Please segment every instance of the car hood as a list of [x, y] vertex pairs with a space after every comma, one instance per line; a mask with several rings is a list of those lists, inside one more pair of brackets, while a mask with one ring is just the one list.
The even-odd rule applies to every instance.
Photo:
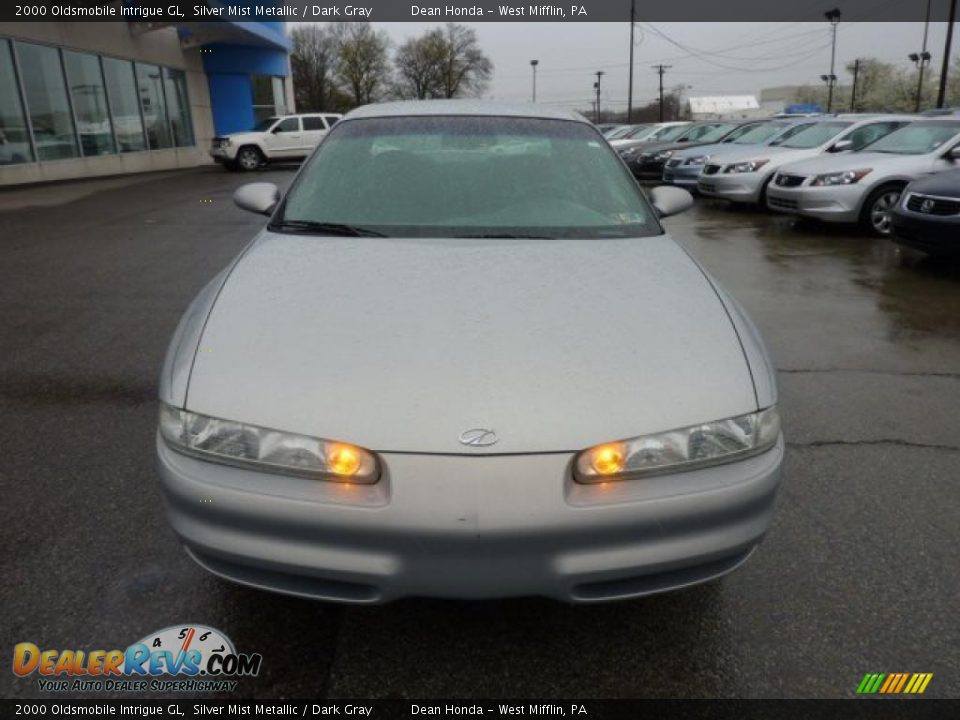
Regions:
[[796, 149], [771, 146], [744, 146], [740, 149], [719, 152], [711, 158], [709, 162], [715, 164], [727, 164], [735, 162], [764, 159], [769, 159], [770, 163], [767, 167], [772, 167], [819, 155], [824, 151], [820, 148], [804, 149]]
[[674, 151], [688, 148], [701, 147], [697, 142], [690, 142], [678, 143], [671, 141], [667, 142], [656, 142], [646, 143], [643, 148], [644, 152], [661, 152], [666, 150], [670, 150]]
[[820, 174], [867, 168], [872, 168], [875, 175], [882, 171], [886, 173], [907, 172], [924, 169], [930, 165], [930, 157], [926, 155], [899, 155], [887, 153], [853, 152], [853, 153], [827, 154], [791, 163], [783, 168], [783, 171], [804, 175]]
[[[716, 292], [699, 267], [668, 237], [592, 240], [478, 240], [345, 238], [271, 234], [265, 230], [232, 270], [206, 322], [190, 378], [186, 406], [194, 412], [353, 443], [381, 451], [448, 453], [520, 453], [570, 451], [605, 442], [755, 411], [755, 391], [739, 339]], [[501, 440], [489, 448], [468, 448], [458, 442], [460, 434], [471, 428], [493, 428]]]
[[216, 136], [219, 138], [227, 138], [234, 142], [247, 141], [252, 141], [261, 138], [263, 134], [254, 132], [245, 131], [243, 132], [235, 132]]
[[960, 169], [937, 173], [914, 181], [908, 186], [911, 191], [953, 198], [960, 198]]
[[679, 146], [673, 156], [675, 158], [680, 158], [697, 157], [703, 155], [718, 155], [722, 153], [726, 154], [738, 152], [744, 149], [751, 149], [755, 152], [759, 145], [736, 145], [729, 143], [714, 143], [710, 144], [684, 143]]

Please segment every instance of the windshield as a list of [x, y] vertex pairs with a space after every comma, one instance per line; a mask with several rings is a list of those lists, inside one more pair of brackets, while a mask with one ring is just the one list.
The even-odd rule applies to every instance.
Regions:
[[652, 134], [649, 138], [650, 140], [663, 141], [671, 141], [677, 139], [689, 129], [687, 125], [676, 125], [662, 128]]
[[854, 123], [846, 122], [830, 121], [832, 122], [820, 122], [804, 128], [789, 139], [774, 143], [782, 147], [805, 149], [817, 147], [827, 142]]
[[531, 118], [458, 116], [418, 116], [362, 119], [338, 123], [303, 170], [285, 200], [281, 218], [271, 225], [282, 230], [282, 223], [303, 228], [312, 223], [337, 224], [397, 237], [569, 237], [586, 238], [631, 237], [659, 234], [661, 230], [653, 212], [625, 167], [596, 130], [580, 122]]
[[637, 139], [651, 134], [653, 131], [649, 125], [639, 125], [637, 126], [630, 126], [629, 130], [616, 139]]
[[726, 136], [737, 127], [733, 124], [723, 124], [698, 128], [700, 131], [695, 137], [683, 136], [689, 140], [704, 143], [710, 143], [718, 141]]
[[786, 125], [778, 123], [766, 123], [759, 125], [749, 126], [747, 130], [733, 139], [731, 143], [747, 145], [764, 143], [781, 132]]
[[617, 126], [619, 127], [612, 128], [605, 133], [605, 137], [609, 139], [616, 139], [622, 137], [628, 133], [634, 130], [634, 126]]
[[261, 121], [254, 126], [251, 130], [251, 132], [265, 132], [271, 128], [279, 119], [278, 117], [270, 117]]
[[873, 143], [868, 149], [871, 152], [911, 155], [917, 155], [929, 153], [935, 151], [952, 138], [960, 133], [960, 121], [922, 121], [904, 127]]

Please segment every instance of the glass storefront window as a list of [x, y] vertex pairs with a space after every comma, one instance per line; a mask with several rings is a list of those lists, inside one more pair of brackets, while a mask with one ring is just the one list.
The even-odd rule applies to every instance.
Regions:
[[33, 153], [19, 93], [12, 53], [9, 41], [0, 38], [0, 165], [6, 165], [33, 161]]
[[141, 118], [132, 62], [105, 57], [102, 62], [118, 149], [122, 152], [138, 151], [146, 149], [143, 125]]
[[148, 145], [150, 150], [172, 147], [163, 88], [163, 80], [161, 70], [158, 66], [136, 63], [136, 73], [139, 97], [148, 139]]
[[109, 115], [105, 88], [100, 66], [100, 62], [98, 56], [64, 50], [63, 55], [65, 68], [76, 119], [81, 149], [84, 156], [107, 154], [115, 152], [112, 127]]
[[77, 141], [63, 73], [59, 51], [54, 48], [27, 43], [17, 42], [16, 50], [20, 66], [27, 69], [22, 75], [26, 103], [32, 124], [34, 140], [39, 161], [78, 157]]
[[195, 145], [186, 74], [183, 70], [112, 58], [0, 37], [0, 165], [63, 159], [176, 147], [189, 147]]
[[189, 99], [187, 90], [185, 73], [181, 70], [163, 68], [166, 97], [169, 113], [172, 138], [173, 144], [178, 147], [190, 146], [194, 144], [193, 132], [189, 106]]
[[267, 118], [275, 116], [281, 116], [287, 114], [284, 90], [284, 78], [262, 75], [253, 75], [251, 78], [253, 105], [255, 121], [258, 123]]

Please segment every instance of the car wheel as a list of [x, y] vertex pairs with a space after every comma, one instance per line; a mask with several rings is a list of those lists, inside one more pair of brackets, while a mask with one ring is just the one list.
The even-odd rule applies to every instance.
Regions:
[[257, 169], [263, 162], [263, 154], [255, 147], [248, 146], [239, 149], [235, 162], [239, 170], [244, 171], [251, 171]]
[[892, 228], [891, 223], [891, 213], [899, 201], [902, 193], [902, 187], [896, 186], [886, 186], [876, 190], [868, 197], [861, 214], [861, 223], [865, 230], [874, 234], [886, 237], [890, 236]]

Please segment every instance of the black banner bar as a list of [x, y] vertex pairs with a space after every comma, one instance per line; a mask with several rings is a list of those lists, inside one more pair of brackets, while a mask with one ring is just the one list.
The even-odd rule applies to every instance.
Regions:
[[545, 720], [670, 720], [674, 718], [704, 720], [864, 720], [896, 718], [900, 720], [937, 720], [960, 717], [960, 700], [900, 699], [877, 700], [586, 700], [366, 700], [285, 700], [281, 701], [243, 700], [218, 701], [193, 699], [157, 700], [0, 700], [0, 718], [44, 717], [145, 718], [247, 717], [292, 718], [352, 718], [358, 720], [427, 720], [443, 718], [465, 719], [485, 717], [494, 720], [523, 717]]
[[[596, 22], [628, 21], [631, 0], [595, 0], [532, 2], [516, 0], [454, 0], [445, 2], [425, 0], [190, 0], [181, 3], [162, 0], [22, 0], [4, 0], [0, 5], [0, 22], [99, 21], [166, 23], [267, 21], [314, 22], [372, 21], [377, 22]], [[897, 0], [834, 0], [816, 3], [764, 0], [636, 0], [636, 17], [638, 21], [717, 22], [774, 21], [824, 21], [824, 11], [835, 6], [842, 11], [842, 22], [923, 22], [926, 16], [926, 3]], [[944, 22], [948, 19], [949, 2], [934, 2], [931, 8], [931, 21]]]

